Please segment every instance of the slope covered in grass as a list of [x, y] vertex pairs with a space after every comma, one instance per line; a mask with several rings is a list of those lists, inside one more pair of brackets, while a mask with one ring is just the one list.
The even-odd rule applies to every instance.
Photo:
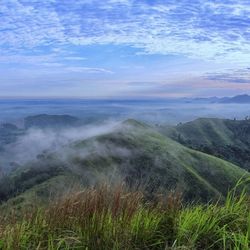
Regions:
[[185, 193], [184, 196], [189, 199], [201, 198], [206, 200], [218, 195], [224, 195], [235, 183], [243, 175], [249, 175], [244, 171], [234, 165], [214, 157], [187, 148], [179, 144], [168, 138], [164, 138], [162, 135], [151, 129], [140, 124], [135, 124], [128, 120], [123, 127], [118, 129], [112, 133], [97, 137], [87, 141], [76, 143], [74, 146], [80, 149], [88, 147], [91, 154], [83, 159], [79, 158], [75, 163], [88, 168], [94, 168], [98, 166], [99, 171], [114, 169], [126, 177], [127, 182], [143, 181], [141, 183], [148, 183], [148, 187], [153, 189], [157, 186], [161, 186], [164, 189], [179, 189]]
[[[44, 199], [49, 191], [51, 184], [47, 185], [55, 180], [57, 176], [64, 176], [73, 180], [76, 185], [90, 186], [96, 183], [106, 181], [117, 182], [124, 181], [130, 186], [143, 186], [146, 193], [151, 194], [155, 193], [156, 191], [167, 192], [171, 190], [178, 190], [183, 193], [184, 200], [195, 200], [206, 201], [220, 197], [224, 197], [229, 189], [244, 175], [246, 178], [250, 174], [235, 165], [217, 158], [188, 148], [162, 135], [143, 123], [138, 122], [134, 120], [128, 120], [115, 128], [112, 132], [84, 140], [77, 141], [66, 146], [61, 150], [52, 154], [45, 154], [22, 168], [18, 169], [5, 178], [0, 183], [0, 192], [1, 200], [5, 201], [9, 199], [25, 193], [25, 197], [34, 196], [34, 192]], [[42, 188], [46, 187], [48, 191], [38, 191]], [[65, 189], [70, 186], [66, 182]], [[56, 182], [52, 189], [58, 184]]]
[[151, 202], [139, 191], [130, 191], [122, 186], [101, 186], [71, 193], [51, 203], [47, 206], [25, 210], [17, 216], [13, 215], [0, 218], [0, 248], [5, 250], [22, 249], [82, 249], [97, 250], [122, 249], [126, 250], [145, 249], [185, 249], [189, 250], [224, 249], [247, 250], [250, 246], [249, 237], [250, 233], [249, 200], [244, 191], [237, 197], [234, 190], [228, 193], [226, 200], [223, 204], [192, 205], [184, 206], [178, 194], [171, 193], [167, 196], [159, 196]]
[[187, 123], [177, 125], [176, 127], [160, 127], [159, 130], [160, 132], [185, 145], [197, 150], [205, 152], [224, 159], [236, 164], [250, 171], [250, 120], [234, 120], [211, 118], [201, 118]]

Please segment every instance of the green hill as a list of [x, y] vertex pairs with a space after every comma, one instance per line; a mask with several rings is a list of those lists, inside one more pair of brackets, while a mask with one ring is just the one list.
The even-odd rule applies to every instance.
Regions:
[[231, 162], [236, 164], [250, 171], [250, 120], [231, 120], [227, 119], [205, 118], [201, 118], [187, 123], [177, 125], [176, 127], [160, 127], [159, 131], [164, 134], [180, 143], [197, 150], [213, 155]]
[[48, 197], [52, 193], [51, 189], [62, 191], [63, 181], [67, 182], [63, 188], [67, 190], [71, 185], [92, 185], [98, 182], [103, 182], [107, 181], [116, 182], [124, 181], [130, 186], [143, 185], [148, 194], [158, 191], [167, 191], [175, 189], [183, 193], [184, 200], [196, 200], [207, 201], [221, 196], [225, 196], [229, 188], [233, 187], [238, 180], [244, 175], [249, 176], [247, 172], [237, 166], [225, 161], [209, 155], [188, 148], [162, 135], [143, 123], [138, 122], [134, 120], [128, 120], [116, 127], [112, 133], [105, 134], [85, 140], [78, 141], [70, 144], [62, 150], [52, 154], [39, 155], [38, 159], [21, 168], [14, 171], [0, 182], [0, 197], [3, 202], [12, 198], [9, 202], [17, 204], [16, 198], [24, 202], [31, 197], [37, 196], [43, 199]]

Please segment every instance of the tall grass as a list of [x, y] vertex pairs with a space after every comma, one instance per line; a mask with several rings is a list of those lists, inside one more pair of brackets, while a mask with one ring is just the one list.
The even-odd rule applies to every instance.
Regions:
[[0, 222], [0, 249], [12, 250], [19, 249], [83, 249], [88, 250], [125, 249], [237, 249], [242, 250], [250, 248], [250, 219], [249, 200], [244, 189], [241, 194], [237, 194], [236, 188], [229, 192], [224, 203], [182, 206], [179, 194], [172, 193], [166, 196], [157, 196], [152, 202], [146, 199], [142, 192], [136, 191], [131, 192], [122, 186], [112, 187], [106, 185], [94, 188], [90, 188], [79, 192], [72, 192], [45, 207], [23, 212], [21, 217], [12, 215], [3, 218]]
[[197, 205], [184, 208], [180, 214], [178, 226], [177, 240], [179, 245], [184, 245], [190, 249], [238, 249], [240, 250], [249, 249], [250, 231], [250, 203], [245, 189], [237, 194], [238, 189], [240, 185], [245, 185], [248, 180], [244, 181], [240, 180], [235, 187], [228, 194], [225, 200], [224, 204], [218, 204]]

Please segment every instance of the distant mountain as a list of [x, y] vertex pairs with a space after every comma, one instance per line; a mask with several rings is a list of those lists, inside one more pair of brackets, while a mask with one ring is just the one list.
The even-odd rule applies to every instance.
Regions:
[[55, 115], [39, 114], [41, 115], [29, 116], [24, 119], [24, 127], [27, 129], [32, 127], [41, 128], [63, 128], [67, 127], [74, 126], [78, 125], [80, 121], [79, 120], [78, 118], [68, 115]]
[[192, 99], [196, 102], [205, 102], [203, 101], [208, 102], [214, 103], [219, 101], [221, 99], [217, 97], [209, 97], [207, 98], [198, 98]]
[[164, 192], [174, 189], [181, 191], [185, 200], [200, 200], [205, 201], [225, 196], [228, 190], [233, 187], [241, 176], [250, 176], [246, 171], [231, 163], [186, 147], [165, 136], [143, 123], [133, 120], [127, 120], [115, 128], [112, 132], [71, 143], [60, 150], [52, 154], [47, 152], [37, 156], [37, 160], [31, 162], [22, 167], [13, 171], [7, 176], [0, 181], [0, 200], [4, 201], [17, 197], [8, 201], [15, 205], [20, 203], [31, 201], [31, 197], [46, 199], [53, 191], [58, 190], [62, 191], [70, 187], [70, 183], [74, 183], [74, 185], [92, 185], [97, 182], [101, 182], [109, 180], [117, 182], [124, 181], [129, 185], [143, 185], [146, 191], [151, 194], [155, 192], [159, 189]]
[[201, 118], [194, 121], [189, 122], [173, 127], [165, 126], [159, 127], [159, 131], [182, 144], [189, 147], [215, 156], [226, 160], [236, 164], [250, 171], [250, 120], [231, 120], [227, 119], [207, 118]]
[[223, 98], [218, 101], [221, 103], [250, 103], [250, 96], [246, 94], [242, 94], [244, 95], [238, 95], [233, 97], [229, 97]]
[[250, 103], [250, 96], [246, 94], [242, 94], [244, 95], [239, 95], [232, 97], [226, 97], [218, 98], [220, 97], [197, 98], [184, 98], [180, 100], [183, 101], [187, 103], [226, 103]]

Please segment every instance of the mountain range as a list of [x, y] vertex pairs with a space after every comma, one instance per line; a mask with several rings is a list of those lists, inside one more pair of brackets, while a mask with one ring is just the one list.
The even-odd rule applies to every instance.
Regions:
[[239, 95], [231, 97], [223, 97], [221, 98], [217, 97], [199, 98], [190, 98], [192, 99], [187, 98], [186, 101], [187, 102], [191, 102], [198, 103], [196, 102], [215, 103], [228, 104], [232, 103], [239, 104], [250, 103], [250, 96], [247, 94], [241, 94], [243, 95]]
[[[115, 125], [112, 130], [82, 139], [78, 138], [53, 151], [45, 151], [38, 154], [36, 158], [22, 165], [15, 167], [0, 180], [0, 199], [4, 206], [20, 206], [31, 203], [35, 199], [39, 201], [44, 201], [58, 193], [65, 192], [77, 185], [84, 186], [94, 185], [101, 182], [124, 182], [131, 186], [142, 186], [149, 195], [160, 192], [168, 192], [172, 190], [177, 190], [182, 193], [183, 199], [187, 201], [204, 201], [214, 200], [225, 197], [229, 189], [233, 187], [241, 177], [250, 177], [249, 171], [250, 167], [249, 154], [250, 120], [239, 121], [231, 120], [202, 118], [191, 122], [174, 126], [158, 126], [154, 127], [135, 120], [129, 119]], [[46, 130], [49, 123], [53, 128], [58, 120], [60, 126], [64, 118], [68, 121], [73, 122], [72, 126], [78, 125], [77, 120], [62, 116], [50, 116], [46, 123]], [[33, 117], [32, 125], [36, 119], [35, 126], [44, 126], [44, 119]], [[40, 125], [36, 121], [41, 121]], [[17, 130], [12, 126], [11, 129]]]

